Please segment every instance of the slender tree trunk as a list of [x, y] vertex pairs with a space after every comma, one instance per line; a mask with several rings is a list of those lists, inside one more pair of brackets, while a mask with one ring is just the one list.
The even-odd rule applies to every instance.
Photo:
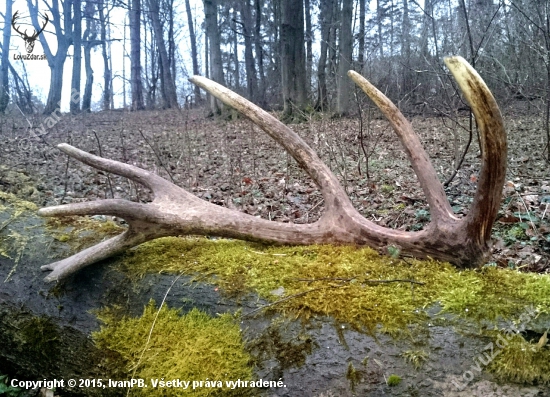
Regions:
[[[358, 59], [359, 71], [362, 72], [364, 67], [365, 59], [364, 60], [365, 42], [365, 17], [366, 13], [365, 6], [365, 0], [359, 0], [359, 26], [358, 49]], [[405, 3], [408, 0], [404, 0]]]
[[255, 32], [254, 36], [255, 44], [256, 59], [258, 64], [259, 82], [259, 92], [257, 92], [256, 97], [257, 103], [264, 108], [266, 99], [265, 96], [266, 84], [264, 68], [263, 57], [263, 50], [261, 32], [262, 0], [254, 0], [255, 4], [256, 19], [255, 26]]
[[241, 13], [243, 21], [243, 33], [245, 45], [245, 66], [247, 78], [247, 89], [248, 97], [252, 102], [256, 102], [256, 98], [258, 93], [258, 82], [254, 60], [252, 43], [253, 39], [252, 34], [253, 27], [252, 22], [251, 9], [250, 0], [245, 0], [241, 5]]
[[101, 43], [96, 39], [97, 35], [93, 27], [95, 10], [95, 0], [87, 0], [85, 10], [86, 28], [83, 35], [84, 58], [86, 79], [85, 82], [84, 93], [82, 97], [82, 111], [89, 112], [91, 111], [91, 102], [93, 83], [94, 76], [93, 75], [93, 69], [91, 65], [91, 49], [96, 45]]
[[317, 70], [318, 87], [317, 100], [315, 107], [318, 110], [322, 111], [326, 109], [328, 105], [328, 99], [326, 78], [327, 60], [327, 51], [328, 51], [331, 28], [331, 24], [333, 11], [333, 0], [320, 0], [320, 25], [321, 33], [320, 52]]
[[[63, 68], [67, 55], [68, 50], [71, 44], [72, 26], [73, 26], [71, 8], [71, 2], [66, 1], [61, 4], [62, 10], [59, 7], [60, 5], [58, 0], [52, 0], [50, 11], [52, 15], [50, 21], [55, 27], [57, 43], [57, 50], [55, 56], [52, 52], [43, 34], [39, 35], [38, 37], [46, 55], [51, 76], [49, 90], [44, 113], [49, 115], [58, 109], [60, 105], [63, 80]], [[38, 18], [38, 4], [37, 0], [26, 0], [34, 29], [38, 31], [41, 27]], [[63, 14], [63, 26], [61, 26], [61, 14]]]
[[305, 23], [306, 57], [306, 82], [308, 92], [311, 86], [311, 82], [313, 70], [313, 51], [312, 49], [313, 35], [311, 17], [310, 0], [304, 0], [305, 14]]
[[82, 61], [82, 25], [81, 4], [81, 0], [73, 0], [73, 62], [71, 86], [71, 93], [76, 92], [80, 95], [71, 95], [70, 102], [70, 111], [72, 114], [76, 114], [80, 112], [81, 73]]
[[143, 86], [141, 76], [141, 31], [141, 0], [131, 0], [129, 13], [130, 35], [130, 50], [131, 72], [130, 81], [131, 79], [131, 110], [137, 111], [145, 109], [143, 94]]
[[176, 88], [170, 69], [170, 63], [168, 54], [164, 40], [162, 27], [160, 21], [160, 10], [158, 0], [148, 0], [150, 14], [156, 43], [159, 53], [161, 76], [162, 80], [164, 105], [167, 108], [178, 108]]
[[100, 39], [102, 43], [102, 53], [104, 70], [103, 79], [103, 100], [102, 98], [103, 107], [102, 105], [103, 110], [109, 110], [111, 101], [111, 83], [112, 77], [111, 70], [109, 66], [109, 60], [107, 48], [107, 24], [105, 12], [105, 6], [103, 0], [98, 0], [98, 8], [100, 23]]
[[[187, 17], [188, 21], [188, 26], [190, 37], [191, 51], [192, 55], [193, 75], [200, 75], [200, 72], [198, 64], [198, 57], [196, 41], [196, 37], [194, 27], [194, 21], [190, 4], [190, 0], [185, 0]], [[194, 86], [195, 103], [199, 103], [203, 101], [202, 100], [200, 91], [200, 87]]]
[[174, 85], [177, 80], [176, 57], [176, 46], [174, 36], [175, 35], [174, 30], [174, 0], [170, 0], [168, 11], [168, 21], [169, 25], [168, 40], [168, 53], [170, 68], [171, 75], [174, 82]]
[[[206, 35], [208, 39], [209, 48], [210, 78], [215, 81], [221, 84], [224, 84], [224, 80], [221, 50], [221, 39], [217, 19], [217, 0], [204, 0], [205, 23], [206, 27]], [[218, 114], [221, 110], [221, 103], [212, 96], [211, 97], [211, 111]]]
[[411, 26], [410, 21], [408, 4], [408, 0], [403, 0], [403, 11], [402, 32], [402, 36], [401, 41], [402, 45], [401, 49], [402, 67], [403, 90], [405, 94], [409, 94], [413, 87], [412, 82], [410, 62], [411, 64]]
[[[6, 27], [3, 31], [2, 48], [2, 55], [0, 69], [0, 113], [4, 113], [8, 105], [10, 97], [9, 92], [9, 53], [11, 33], [11, 29]], [[6, 0], [6, 12], [4, 20], [4, 27], [10, 26], [12, 14], [12, 8], [13, 0]]]
[[281, 59], [283, 98], [284, 106], [283, 113], [285, 118], [292, 116], [294, 105], [299, 109], [304, 108], [307, 100], [306, 77], [306, 70], [304, 48], [304, 24], [303, 1], [289, 0], [283, 0], [281, 4], [281, 38], [282, 50]]
[[[234, 63], [234, 68], [233, 73], [235, 82], [234, 85], [235, 88], [238, 92], [240, 89], [240, 64], [238, 50], [238, 35], [235, 28], [233, 32], [233, 52], [232, 56]], [[233, 20], [238, 20], [237, 10], [233, 9], [233, 17], [232, 15]]]
[[330, 28], [328, 49], [329, 55], [329, 66], [328, 64], [329, 75], [332, 80], [335, 76], [337, 72], [338, 59], [337, 58], [338, 54], [337, 49], [337, 39], [339, 32], [339, 27], [337, 22], [339, 13], [339, 0], [331, 0], [332, 8], [332, 17], [330, 21]]
[[341, 21], [341, 27], [339, 44], [339, 67], [337, 93], [337, 111], [339, 115], [347, 115], [350, 111], [351, 95], [354, 89], [352, 81], [348, 78], [347, 73], [351, 68], [351, 62], [353, 46], [352, 26], [353, 8], [353, 0], [343, 0], [342, 4]]
[[383, 43], [383, 10], [381, 2], [381, 0], [376, 0], [377, 16], [377, 23], [378, 37], [379, 55], [381, 61], [384, 58]]

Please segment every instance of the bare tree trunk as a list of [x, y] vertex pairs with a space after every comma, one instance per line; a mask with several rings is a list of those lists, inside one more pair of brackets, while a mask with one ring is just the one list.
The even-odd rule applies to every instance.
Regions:
[[483, 138], [480, 142], [484, 147], [478, 184], [469, 213], [464, 219], [455, 216], [437, 174], [411, 125], [389, 99], [356, 72], [350, 71], [349, 75], [369, 96], [390, 121], [405, 151], [422, 188], [430, 209], [431, 221], [423, 231], [409, 232], [382, 227], [365, 219], [353, 206], [337, 178], [310, 147], [295, 133], [267, 112], [222, 86], [203, 77], [195, 76], [190, 80], [207, 90], [228, 105], [247, 116], [281, 145], [290, 154], [319, 187], [324, 199], [325, 212], [317, 222], [310, 224], [298, 224], [273, 222], [209, 203], [152, 173], [134, 166], [92, 155], [66, 144], [58, 145], [59, 149], [76, 159], [98, 169], [119, 175], [143, 184], [154, 193], [153, 203], [146, 204], [117, 199], [103, 200], [50, 207], [39, 210], [41, 216], [62, 216], [104, 214], [122, 217], [129, 223], [129, 229], [122, 234], [84, 250], [68, 258], [42, 267], [43, 270], [53, 270], [44, 280], [57, 281], [89, 265], [149, 240], [170, 235], [211, 235], [257, 241], [287, 244], [310, 244], [329, 243], [363, 245], [379, 248], [399, 247], [400, 254], [449, 261], [460, 267], [478, 266], [484, 263], [490, 252], [491, 230], [501, 204], [502, 190], [506, 174], [507, 145], [503, 121], [493, 96], [478, 74], [460, 56], [446, 59], [447, 66], [453, 74], [475, 114]]
[[311, 82], [313, 70], [313, 49], [312, 51], [313, 34], [311, 18], [311, 7], [310, 0], [304, 0], [305, 24], [306, 55], [306, 82], [307, 90], [309, 91], [311, 86]]
[[143, 94], [143, 87], [141, 75], [141, 0], [131, 0], [129, 4], [130, 5], [129, 14], [130, 36], [130, 53], [131, 69], [130, 73], [131, 89], [131, 110], [136, 111], [145, 109]]
[[[190, 4], [189, 0], [185, 0], [187, 17], [188, 22], [188, 26], [190, 37], [191, 50], [193, 70], [193, 75], [201, 75], [199, 68], [198, 63], [198, 57], [196, 41], [196, 37], [194, 27], [194, 21]], [[199, 86], [195, 86], [194, 93], [195, 99], [195, 103], [199, 103], [203, 101], [202, 100]]]
[[411, 61], [411, 25], [410, 21], [408, 4], [408, 0], [403, 0], [403, 10], [402, 29], [401, 46], [402, 70], [403, 90], [406, 95], [410, 93], [413, 88], [411, 78], [411, 69], [410, 65]]
[[337, 113], [342, 116], [348, 114], [350, 111], [351, 96], [353, 91], [353, 85], [346, 75], [347, 71], [351, 69], [351, 65], [353, 46], [352, 26], [353, 8], [353, 0], [343, 0], [342, 4], [341, 19], [341, 25], [339, 45], [339, 67], [337, 93]]
[[[11, 29], [6, 27], [3, 31], [2, 48], [2, 55], [0, 69], [0, 113], [4, 113], [8, 105], [10, 99], [9, 90], [9, 53], [11, 33]], [[10, 26], [11, 21], [13, 0], [6, 0], [6, 13], [4, 19], [4, 27]]]
[[[218, 28], [217, 15], [217, 0], [204, 0], [205, 23], [206, 27], [206, 35], [208, 39], [209, 52], [210, 76], [213, 80], [221, 84], [224, 84], [224, 80], [221, 50], [221, 42], [220, 33]], [[215, 97], [211, 96], [210, 106], [213, 113], [219, 113], [221, 110], [221, 106]]]
[[254, 0], [255, 6], [256, 17], [254, 38], [255, 44], [256, 59], [258, 64], [259, 82], [259, 92], [257, 92], [256, 97], [257, 103], [264, 108], [266, 99], [265, 96], [266, 84], [264, 67], [263, 50], [261, 32], [261, 20], [262, 14], [261, 10], [262, 0]]
[[[240, 91], [240, 70], [239, 51], [238, 35], [235, 28], [232, 33], [233, 35], [233, 47], [232, 56], [234, 63], [234, 68], [233, 72], [234, 80], [234, 86], [237, 91]], [[235, 22], [237, 19], [237, 10], [233, 8], [233, 14], [232, 18]]]
[[174, 85], [177, 80], [176, 55], [176, 46], [174, 36], [175, 35], [174, 28], [174, 0], [169, 0], [168, 9], [168, 22], [169, 26], [168, 37], [168, 55], [171, 75], [174, 82]]
[[[63, 68], [71, 42], [72, 28], [73, 24], [71, 12], [71, 2], [67, 1], [62, 3], [62, 10], [60, 10], [59, 0], [52, 0], [50, 11], [52, 15], [51, 22], [55, 26], [57, 45], [57, 50], [54, 56], [43, 34], [38, 36], [47, 58], [51, 76], [47, 102], [44, 110], [44, 114], [50, 114], [58, 108], [61, 101], [61, 96], [63, 81]], [[40, 28], [38, 17], [38, 4], [37, 0], [27, 0], [27, 3], [33, 25], [37, 32]], [[63, 18], [63, 27], [60, 24]], [[64, 14], [62, 19], [61, 14]]]
[[318, 87], [317, 102], [315, 106], [315, 109], [322, 111], [328, 107], [328, 98], [326, 78], [327, 60], [327, 53], [329, 46], [329, 36], [330, 36], [333, 11], [333, 0], [321, 0], [320, 5], [320, 24], [321, 32], [320, 53], [317, 70]]
[[103, 79], [103, 96], [102, 100], [103, 106], [102, 105], [103, 110], [109, 110], [110, 108], [112, 92], [111, 91], [111, 85], [112, 75], [111, 70], [109, 66], [109, 60], [107, 48], [107, 24], [105, 12], [105, 7], [104, 0], [98, 0], [98, 8], [100, 23], [100, 39], [102, 43], [102, 53], [104, 70]]
[[[365, 42], [365, 16], [366, 12], [365, 7], [365, 0], [359, 0], [359, 26], [358, 49], [358, 59], [359, 71], [362, 72], [364, 67], [365, 59], [364, 60]], [[408, 0], [404, 0], [405, 3]]]
[[91, 65], [91, 50], [94, 46], [102, 43], [97, 38], [97, 32], [96, 32], [94, 16], [95, 12], [95, 0], [87, 0], [85, 8], [85, 12], [86, 28], [83, 35], [84, 57], [86, 79], [85, 84], [84, 93], [82, 97], [82, 111], [89, 112], [91, 111], [91, 101], [93, 85], [93, 69]]
[[288, 118], [292, 117], [295, 107], [302, 110], [305, 106], [307, 101], [306, 73], [306, 69], [304, 49], [304, 23], [303, 0], [298, 1], [292, 0], [283, 0], [281, 3], [281, 44], [282, 46], [281, 59], [283, 99], [284, 104], [283, 117]]
[[384, 43], [383, 38], [383, 14], [384, 16], [381, 0], [376, 0], [377, 20], [378, 39], [379, 53], [380, 60], [383, 60], [384, 56], [383, 43]]
[[81, 73], [82, 55], [82, 25], [81, 4], [81, 0], [73, 0], [73, 62], [71, 86], [71, 92], [75, 92], [79, 95], [71, 95], [70, 104], [70, 111], [72, 114], [76, 114], [80, 112]]
[[148, 0], [149, 10], [151, 17], [151, 21], [153, 28], [155, 40], [159, 53], [161, 75], [162, 81], [164, 106], [167, 108], [178, 108], [176, 86], [171, 71], [170, 62], [164, 40], [162, 26], [160, 22], [160, 15], [159, 0]]
[[243, 33], [245, 45], [245, 65], [247, 80], [247, 97], [253, 102], [257, 102], [256, 98], [258, 95], [258, 82], [253, 53], [253, 47], [252, 43], [253, 39], [252, 34], [253, 29], [252, 20], [250, 0], [245, 0], [241, 5], [241, 13], [243, 21]]

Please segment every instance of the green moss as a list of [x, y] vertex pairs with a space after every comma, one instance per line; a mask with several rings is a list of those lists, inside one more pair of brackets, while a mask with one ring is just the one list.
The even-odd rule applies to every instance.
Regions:
[[[539, 341], [528, 342], [521, 334], [517, 334], [508, 339], [500, 338], [502, 347], [502, 340], [507, 340], [507, 345], [497, 351], [495, 359], [490, 363], [488, 368], [500, 379], [514, 382], [531, 384], [535, 383], [540, 384], [546, 384], [550, 383], [550, 349], [548, 345], [540, 346], [536, 343]], [[493, 332], [493, 338], [497, 338], [496, 332]]]
[[70, 240], [70, 235], [66, 234], [62, 234], [55, 237], [58, 241], [62, 242], [66, 242]]
[[415, 368], [416, 369], [418, 369], [423, 366], [423, 365], [427, 360], [429, 356], [425, 351], [421, 350], [408, 350], [403, 352], [402, 351], [401, 355], [405, 360], [406, 361], [412, 364]]
[[393, 374], [392, 374], [388, 377], [387, 381], [387, 385], [391, 387], [398, 386], [401, 382], [401, 377], [397, 375]]
[[[13, 194], [0, 191], [0, 201], [7, 203], [13, 208], [15, 209], [15, 216], [18, 216], [23, 213], [29, 211], [35, 212], [38, 208], [34, 203], [20, 199]], [[5, 210], [6, 206], [0, 205], [0, 211]]]
[[[123, 380], [130, 376], [149, 380], [163, 377], [166, 381], [176, 379], [194, 381], [222, 381], [224, 388], [200, 388], [183, 390], [179, 388], [162, 388], [162, 396], [177, 396], [186, 391], [191, 392], [198, 396], [242, 396], [249, 395], [247, 389], [239, 388], [233, 390], [225, 386], [225, 381], [252, 380], [252, 370], [250, 366], [250, 357], [244, 350], [240, 329], [231, 316], [226, 313], [215, 319], [196, 309], [184, 315], [174, 309], [167, 309], [164, 305], [159, 311], [151, 301], [140, 318], [118, 318], [115, 314], [116, 310], [103, 310], [98, 315], [104, 324], [99, 331], [92, 335], [98, 347], [114, 352], [110, 366], [122, 368], [120, 375]], [[128, 395], [150, 395], [151, 383], [148, 389], [131, 388]]]
[[66, 216], [68, 217], [48, 218], [46, 222], [47, 229], [54, 239], [61, 242], [68, 243], [73, 252], [77, 252], [97, 243], [106, 238], [120, 234], [126, 230], [125, 228], [120, 226], [111, 220], [99, 221], [86, 216]]
[[[397, 330], [426, 318], [422, 308], [439, 303], [446, 312], [477, 320], [485, 319], [510, 318], [530, 303], [542, 312], [550, 311], [550, 278], [541, 275], [520, 273], [516, 271], [497, 269], [470, 270], [460, 271], [448, 264], [430, 260], [409, 260], [405, 262], [378, 255], [373, 249], [342, 246], [271, 247], [239, 241], [168, 237], [145, 243], [125, 256], [122, 267], [135, 278], [151, 272], [166, 272], [194, 274], [199, 278], [210, 280], [230, 294], [257, 292], [264, 298], [274, 301], [293, 297], [273, 306], [281, 311], [305, 317], [321, 314], [330, 315], [340, 322], [350, 324], [357, 329], [372, 329], [380, 324], [387, 331]], [[408, 282], [375, 283], [376, 280], [393, 280], [397, 279], [423, 282], [419, 285]], [[272, 292], [284, 290], [282, 297]]]
[[57, 327], [53, 323], [51, 319], [44, 317], [33, 317], [21, 324], [20, 331], [20, 335], [22, 339], [22, 344], [27, 351], [41, 355], [45, 358], [55, 361], [60, 354], [58, 346], [59, 340], [59, 335]]
[[[430, 320], [433, 324], [454, 322], [453, 318], [477, 322], [515, 319], [524, 311], [526, 306], [533, 306], [538, 313], [550, 313], [550, 278], [546, 275], [532, 274], [494, 268], [485, 268], [477, 270], [458, 270], [449, 264], [430, 260], [401, 260], [380, 255], [370, 248], [325, 245], [292, 247], [284, 246], [266, 246], [234, 240], [168, 237], [143, 244], [125, 256], [122, 267], [130, 276], [138, 278], [150, 272], [184, 273], [215, 284], [228, 294], [236, 295], [254, 292], [271, 302], [266, 309], [306, 320], [312, 316], [329, 315], [340, 324], [348, 324], [354, 329], [373, 334], [380, 331], [396, 336], [412, 336], [411, 326], [427, 327], [427, 308], [438, 307], [451, 318], [436, 316]], [[426, 356], [416, 352], [403, 356], [416, 366], [421, 364]]]
[[358, 372], [350, 361], [346, 372], [346, 378], [350, 381], [351, 389], [354, 393], [356, 385], [361, 381], [361, 375], [359, 371]]
[[[301, 331], [297, 336], [290, 338], [286, 336], [293, 333], [288, 331], [288, 326], [293, 324], [282, 318], [272, 321], [268, 328], [263, 332], [259, 338], [251, 341], [247, 344], [247, 349], [255, 357], [259, 358], [267, 356], [275, 358], [279, 363], [280, 369], [286, 369], [292, 367], [300, 367], [305, 363], [307, 356], [313, 351], [313, 341], [310, 336]], [[261, 359], [252, 363], [256, 366], [261, 366]]]

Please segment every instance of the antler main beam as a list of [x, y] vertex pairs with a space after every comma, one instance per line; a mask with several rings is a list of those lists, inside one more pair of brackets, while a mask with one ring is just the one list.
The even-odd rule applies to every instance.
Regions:
[[379, 248], [391, 245], [399, 246], [403, 254], [449, 261], [460, 267], [477, 266], [485, 260], [489, 252], [490, 232], [498, 211], [506, 167], [506, 138], [501, 116], [493, 96], [480, 77], [466, 61], [457, 56], [445, 60], [474, 111], [479, 126], [483, 151], [482, 165], [478, 188], [470, 212], [466, 218], [458, 219], [453, 213], [435, 171], [411, 126], [394, 104], [366, 80], [355, 72], [349, 72], [350, 77], [364, 90], [388, 118], [402, 143], [427, 198], [432, 217], [429, 225], [423, 231], [407, 232], [385, 228], [366, 220], [353, 206], [335, 176], [316, 154], [299, 136], [278, 120], [260, 108], [224, 87], [203, 77], [194, 76], [190, 80], [230, 106], [247, 116], [287, 150], [320, 188], [325, 201], [325, 211], [317, 222], [305, 225], [289, 224], [269, 221], [209, 203], [152, 173], [130, 165], [92, 155], [66, 144], [60, 144], [59, 148], [70, 156], [92, 167], [126, 177], [153, 190], [154, 200], [146, 205], [125, 200], [105, 200], [44, 208], [38, 211], [41, 216], [89, 215], [94, 214], [114, 215], [126, 219], [130, 228], [122, 234], [65, 259], [42, 267], [43, 270], [53, 270], [44, 281], [56, 281], [66, 277], [84, 267], [146, 241], [165, 236], [191, 234], [220, 236], [255, 241], [290, 244], [304, 244], [327, 243], [366, 245]]

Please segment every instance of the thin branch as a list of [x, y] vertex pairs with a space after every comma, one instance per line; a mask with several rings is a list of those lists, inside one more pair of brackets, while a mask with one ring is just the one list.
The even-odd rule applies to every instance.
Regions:
[[425, 283], [414, 280], [408, 279], [400, 279], [378, 280], [361, 280], [356, 277], [348, 278], [340, 278], [324, 277], [326, 278], [306, 279], [295, 278], [291, 280], [307, 282], [326, 281], [333, 281], [350, 282], [356, 280], [362, 283], [379, 284], [399, 282], [407, 282], [412, 284], [425, 285]]

